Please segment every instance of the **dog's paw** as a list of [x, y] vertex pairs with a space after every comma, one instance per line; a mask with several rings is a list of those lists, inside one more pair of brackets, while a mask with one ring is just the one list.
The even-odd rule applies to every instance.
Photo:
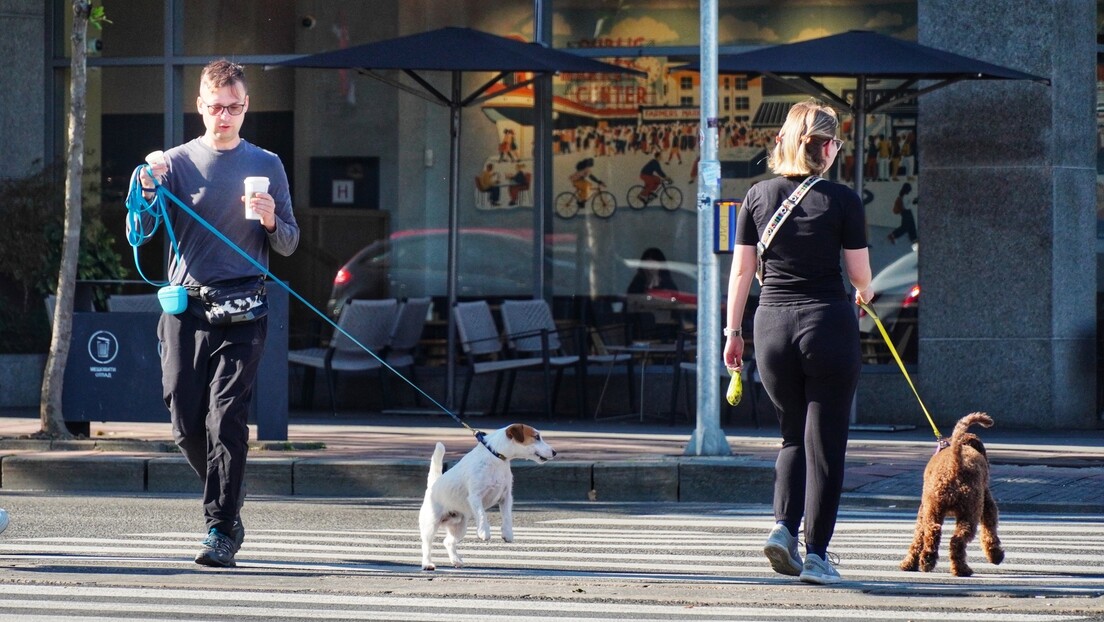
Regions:
[[997, 548], [986, 551], [987, 558], [989, 562], [995, 565], [998, 565], [1004, 561], [1005, 553], [1003, 549]]
[[951, 564], [950, 570], [952, 575], [960, 577], [968, 577], [973, 575], [973, 571], [970, 566], [964, 563], [960, 564]]
[[905, 571], [914, 572], [918, 570], [918, 559], [909, 557], [903, 560], [902, 561], [899, 566], [900, 570]]
[[432, 563], [423, 563], [422, 566], [422, 570], [425, 571], [434, 571], [436, 570], [436, 566]]
[[921, 556], [919, 567], [922, 572], [931, 572], [935, 568], [938, 558], [938, 556], [934, 554], [926, 554]]
[[464, 567], [464, 563], [462, 559], [458, 557], [451, 560], [453, 567], [459, 569]]
[[491, 530], [489, 526], [484, 527], [479, 527], [477, 530], [477, 535], [481, 540], [486, 542], [490, 541], [491, 537]]

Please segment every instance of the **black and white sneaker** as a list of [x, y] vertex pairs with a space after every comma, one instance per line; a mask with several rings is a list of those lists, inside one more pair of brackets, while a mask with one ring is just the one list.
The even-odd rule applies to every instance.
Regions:
[[241, 547], [245, 537], [245, 527], [239, 516], [233, 523], [232, 533], [234, 544], [234, 556], [238, 553]]
[[[195, 559], [195, 563], [202, 565], [214, 567], [231, 567], [235, 566], [234, 558], [237, 548], [235, 539], [220, 532], [212, 527], [203, 543], [203, 548]], [[244, 529], [241, 534], [244, 538]]]

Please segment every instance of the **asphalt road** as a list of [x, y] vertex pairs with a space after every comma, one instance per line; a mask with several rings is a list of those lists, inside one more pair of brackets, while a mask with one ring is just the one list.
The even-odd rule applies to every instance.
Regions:
[[630, 620], [910, 620], [1030, 622], [1104, 619], [1104, 561], [1091, 544], [1104, 540], [1104, 517], [1004, 514], [1000, 533], [1008, 554], [1000, 567], [985, 562], [975, 541], [969, 549], [976, 576], [966, 579], [950, 577], [944, 560], [932, 574], [905, 573], [896, 569], [912, 535], [912, 513], [853, 510], [843, 513], [832, 547], [845, 583], [830, 587], [810, 586], [771, 572], [760, 550], [771, 521], [769, 508], [759, 505], [675, 504], [518, 504], [515, 510], [516, 542], [507, 545], [498, 538], [498, 512], [491, 542], [479, 542], [472, 530], [461, 546], [468, 567], [449, 568], [438, 537], [435, 548], [438, 572], [420, 571], [416, 501], [266, 497], [250, 499], [244, 514], [248, 534], [236, 569], [208, 569], [192, 563], [203, 532], [198, 499], [192, 496], [112, 496], [0, 493], [0, 506], [11, 512], [12, 524], [0, 538], [0, 618], [6, 621], [195, 620]]

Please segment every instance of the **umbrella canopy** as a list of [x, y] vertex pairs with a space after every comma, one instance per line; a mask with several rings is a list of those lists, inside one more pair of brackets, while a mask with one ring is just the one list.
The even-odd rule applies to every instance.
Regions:
[[639, 73], [633, 70], [612, 65], [533, 43], [528, 43], [468, 28], [447, 27], [440, 29], [291, 59], [277, 64], [281, 66], [327, 68], [360, 68], [426, 71], [556, 72], [608, 72]]
[[[459, 144], [462, 108], [531, 84], [533, 79], [510, 84], [488, 96], [487, 91], [513, 73], [531, 73], [535, 76], [564, 72], [607, 73], [646, 76], [644, 72], [598, 61], [533, 43], [528, 43], [468, 28], [448, 27], [441, 29], [294, 58], [274, 64], [269, 67], [330, 68], [353, 69], [429, 101], [449, 107], [451, 120], [450, 145], [449, 223], [447, 291], [448, 305], [447, 405], [452, 409], [455, 390], [455, 321], [451, 311], [456, 302], [458, 244]], [[461, 93], [461, 75], [466, 72], [491, 72], [497, 74], [466, 95]], [[451, 74], [451, 88], [444, 94], [419, 73], [426, 71], [447, 72]], [[418, 88], [379, 74], [375, 70], [401, 70], [417, 83]]]
[[795, 43], [772, 46], [738, 54], [719, 56], [718, 65], [721, 72], [770, 73], [782, 75], [812, 75], [826, 77], [859, 77], [914, 80], [994, 79], [1031, 80], [1049, 83], [1046, 79], [1019, 71], [901, 39], [868, 31], [853, 30], [839, 34]]
[[[762, 48], [742, 53], [718, 56], [718, 72], [723, 73], [760, 74], [780, 80], [784, 77], [798, 78], [795, 86], [813, 95], [831, 100], [836, 106], [850, 111], [855, 120], [855, 190], [862, 195], [865, 115], [963, 80], [1030, 80], [1050, 85], [1048, 79], [919, 44], [868, 31], [854, 30], [817, 39]], [[856, 95], [850, 102], [814, 79], [818, 77], [853, 78], [857, 81]], [[900, 86], [870, 101], [866, 97], [866, 81], [871, 78], [904, 80]], [[919, 81], [935, 81], [921, 88], [913, 89]], [[697, 70], [697, 63], [691, 63], [683, 68]]]

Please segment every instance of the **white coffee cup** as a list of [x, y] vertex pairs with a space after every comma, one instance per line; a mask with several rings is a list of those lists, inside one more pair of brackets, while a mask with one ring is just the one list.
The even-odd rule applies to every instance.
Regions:
[[267, 193], [269, 185], [269, 178], [263, 176], [245, 177], [244, 184], [245, 206], [245, 216], [247, 219], [260, 220], [260, 215], [253, 210], [250, 204], [250, 199], [257, 193]]

